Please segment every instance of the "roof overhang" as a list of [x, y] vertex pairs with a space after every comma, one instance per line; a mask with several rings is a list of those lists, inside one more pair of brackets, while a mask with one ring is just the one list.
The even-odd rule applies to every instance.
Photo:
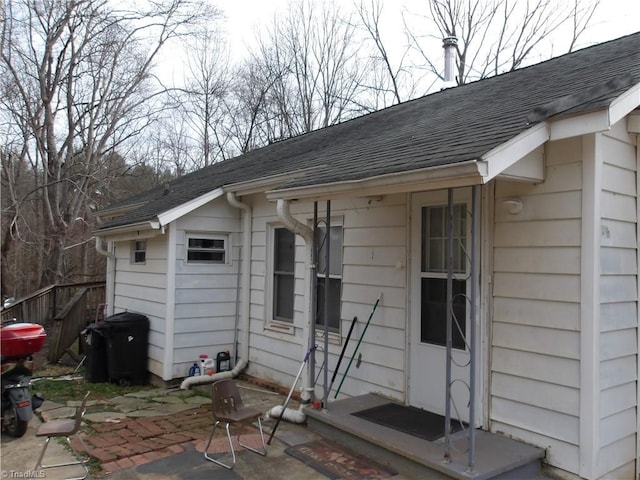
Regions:
[[610, 130], [613, 125], [623, 119], [640, 105], [640, 84], [636, 84], [612, 101], [608, 107], [572, 115], [558, 115], [536, 124], [486, 153], [480, 159], [367, 178], [299, 187], [275, 189], [266, 192], [267, 199], [275, 201], [279, 199], [288, 200], [312, 199], [317, 200], [359, 196], [375, 196], [393, 193], [401, 193], [459, 187], [487, 183], [496, 178], [533, 183], [544, 182], [544, 146], [548, 141], [556, 140]]
[[434, 190], [451, 187], [467, 186], [482, 183], [482, 179], [486, 172], [486, 162], [473, 160], [405, 172], [401, 172], [354, 180], [315, 185], [304, 187], [289, 188], [267, 191], [266, 195], [268, 200], [333, 199], [344, 197], [352, 197], [354, 192], [357, 191], [358, 196], [376, 196], [395, 193], [429, 190]]
[[112, 218], [119, 217], [137, 209], [146, 204], [148, 202], [140, 202], [126, 205], [113, 208], [108, 208], [98, 211], [94, 212], [95, 217], [100, 220], [105, 217]]
[[301, 169], [283, 174], [279, 174], [262, 177], [254, 180], [226, 185], [224, 187], [225, 192], [231, 192], [241, 196], [265, 192], [291, 180], [304, 177], [307, 172], [315, 170], [319, 168], [328, 168], [327, 164]]
[[582, 113], [556, 118], [556, 117], [549, 119], [550, 136], [550, 140], [557, 140], [610, 130], [612, 126], [623, 119], [640, 106], [640, 83], [633, 85], [610, 103], [608, 107]]
[[163, 227], [198, 208], [224, 195], [224, 190], [221, 188], [217, 188], [202, 195], [159, 214], [157, 218], [160, 226]]
[[[288, 181], [302, 177], [309, 172], [327, 166], [318, 166], [223, 186], [157, 215], [153, 220], [98, 230], [94, 235], [114, 239], [147, 238], [164, 233], [165, 226], [181, 217], [229, 192], [242, 196], [264, 192], [268, 200], [319, 200], [351, 197], [355, 195], [363, 197], [460, 187], [487, 183], [496, 178], [535, 183], [544, 182], [544, 144], [551, 140], [559, 140], [609, 130], [613, 125], [629, 115], [628, 128], [640, 128], [640, 121], [637, 115], [630, 115], [640, 104], [640, 83], [633, 85], [606, 107], [574, 114], [556, 115], [536, 124], [486, 153], [478, 159], [441, 165], [405, 172], [392, 173], [365, 178], [298, 187], [277, 188]], [[100, 212], [101, 216], [115, 216], [129, 212], [143, 204], [137, 204]]]
[[94, 236], [111, 241], [122, 241], [144, 239], [151, 238], [163, 234], [164, 230], [157, 221], [146, 221], [125, 225], [102, 229], [94, 232]]
[[543, 122], [532, 127], [488, 152], [481, 159], [443, 165], [350, 181], [337, 182], [289, 189], [285, 188], [270, 191], [266, 193], [268, 200], [324, 199], [354, 196], [354, 192], [363, 197], [397, 193], [403, 193], [461, 187], [486, 183], [499, 176], [513, 180], [536, 183], [544, 180], [544, 167], [542, 145], [549, 140], [549, 125]]

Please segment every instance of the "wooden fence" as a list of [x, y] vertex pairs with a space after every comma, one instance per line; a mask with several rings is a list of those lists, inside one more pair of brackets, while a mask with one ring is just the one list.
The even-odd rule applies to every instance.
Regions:
[[78, 338], [83, 329], [101, 315], [105, 294], [105, 282], [92, 282], [87, 283], [52, 285], [39, 290], [17, 301], [10, 306], [1, 310], [0, 315], [3, 324], [11, 321], [41, 324], [45, 329], [48, 337], [48, 360], [53, 363], [57, 362]]

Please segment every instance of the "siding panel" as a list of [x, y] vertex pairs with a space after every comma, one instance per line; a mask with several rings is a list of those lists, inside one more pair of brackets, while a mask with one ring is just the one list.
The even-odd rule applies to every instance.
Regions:
[[[496, 181], [492, 278], [493, 298], [490, 410], [492, 429], [546, 448], [548, 463], [572, 472], [579, 472], [580, 356], [580, 334], [582, 207], [582, 141], [577, 138], [548, 143], [545, 147], [545, 181], [538, 185], [525, 185], [514, 182]], [[506, 213], [501, 200], [515, 196], [523, 201], [523, 210], [517, 214]]]

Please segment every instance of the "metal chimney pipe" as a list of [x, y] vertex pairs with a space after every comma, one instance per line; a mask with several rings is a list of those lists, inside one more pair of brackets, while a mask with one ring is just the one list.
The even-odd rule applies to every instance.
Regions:
[[453, 36], [443, 38], [443, 46], [445, 54], [444, 84], [443, 88], [450, 88], [457, 85], [455, 73], [456, 61], [456, 56], [457, 38]]

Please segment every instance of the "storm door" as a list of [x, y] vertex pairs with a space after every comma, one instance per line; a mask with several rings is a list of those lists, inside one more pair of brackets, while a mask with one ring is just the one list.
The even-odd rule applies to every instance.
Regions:
[[[446, 414], [447, 358], [447, 313], [451, 311], [451, 357], [450, 368], [451, 404], [450, 417], [468, 422], [469, 415], [470, 395], [469, 383], [470, 371], [469, 328], [471, 273], [470, 241], [472, 225], [470, 211], [471, 189], [454, 189], [450, 200], [447, 191], [427, 192], [413, 195], [411, 211], [412, 258], [411, 265], [411, 298], [409, 386], [409, 401], [411, 405], [442, 415]], [[452, 218], [452, 230], [448, 228]], [[449, 270], [449, 256], [452, 260]], [[451, 201], [452, 212], [448, 209]]]

